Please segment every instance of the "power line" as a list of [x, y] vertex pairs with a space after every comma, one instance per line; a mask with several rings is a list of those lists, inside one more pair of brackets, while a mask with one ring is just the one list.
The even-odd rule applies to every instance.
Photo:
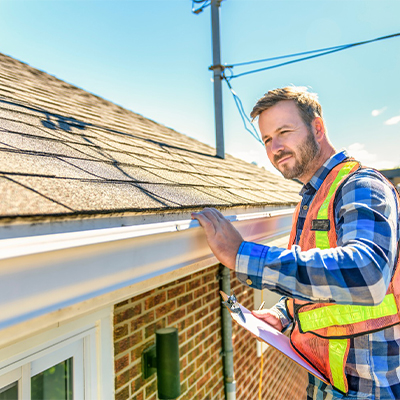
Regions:
[[236, 105], [242, 120], [245, 130], [246, 130], [259, 142], [264, 146], [264, 144], [261, 139], [258, 133], [245, 111], [241, 100], [233, 89], [228, 79], [223, 75], [223, 78], [226, 82], [233, 96]]
[[[245, 129], [247, 131], [259, 142], [264, 145], [257, 131], [245, 111], [241, 100], [232, 87], [230, 80], [242, 76], [279, 67], [290, 64], [318, 57], [336, 52], [361, 45], [396, 37], [400, 36], [400, 33], [393, 34], [360, 42], [336, 46], [315, 50], [276, 57], [260, 60], [256, 60], [248, 62], [233, 64], [229, 66], [225, 66], [225, 71], [229, 71], [231, 75], [228, 78], [223, 71], [221, 78], [225, 80], [233, 96], [237, 108]], [[245, 72], [240, 74], [234, 75], [231, 69], [235, 66], [239, 66], [285, 58], [295, 57], [301, 55], [312, 54], [313, 53], [319, 53], [313, 55], [290, 61], [277, 64], [267, 67]]]
[[263, 62], [286, 58], [294, 57], [296, 56], [314, 53], [318, 52], [318, 54], [312, 55], [281, 63], [275, 64], [271, 66], [266, 67], [248, 71], [238, 74], [233, 74], [228, 78], [229, 80], [246, 75], [267, 70], [272, 69], [291, 64], [323, 56], [329, 54], [337, 52], [350, 48], [378, 41], [389, 39], [400, 36], [400, 33], [396, 33], [394, 34], [388, 35], [381, 37], [360, 42], [357, 42], [349, 44], [330, 47], [318, 50], [312, 50], [308, 52], [297, 53], [289, 55], [287, 55], [260, 60], [256, 60], [248, 62], [235, 64], [231, 64], [228, 68], [232, 68], [235, 66], [241, 66], [255, 63], [259, 62]]
[[[213, 0], [192, 0], [192, 13], [197, 14], [201, 13], [206, 7], [210, 6]], [[195, 8], [195, 4], [200, 4], [202, 5], [197, 8]]]
[[314, 53], [321, 52], [327, 50], [331, 50], [343, 47], [345, 45], [341, 45], [339, 46], [335, 46], [328, 48], [321, 49], [308, 51], [286, 55], [273, 57], [264, 59], [249, 61], [250, 62], [245, 62], [233, 64], [230, 64], [231, 67], [248, 65], [251, 64], [266, 62], [271, 61], [298, 56]]

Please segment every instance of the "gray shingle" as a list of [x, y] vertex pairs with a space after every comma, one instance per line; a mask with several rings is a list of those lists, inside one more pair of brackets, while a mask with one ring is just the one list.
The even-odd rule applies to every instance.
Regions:
[[298, 200], [299, 184], [284, 179], [229, 155], [223, 160], [214, 157], [215, 149], [164, 126], [4, 55], [0, 54], [0, 187], [2, 194], [0, 217], [12, 218], [17, 216], [98, 214], [132, 212], [157, 212], [199, 208], [205, 206], [219, 206], [223, 207], [240, 206], [295, 205]]

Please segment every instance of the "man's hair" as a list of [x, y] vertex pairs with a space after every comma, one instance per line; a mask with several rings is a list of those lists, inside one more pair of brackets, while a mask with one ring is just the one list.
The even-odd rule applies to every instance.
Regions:
[[294, 101], [299, 111], [301, 117], [305, 124], [310, 127], [313, 120], [317, 117], [322, 117], [322, 109], [319, 103], [317, 94], [308, 92], [306, 87], [288, 86], [290, 87], [279, 88], [268, 91], [263, 97], [259, 99], [250, 114], [253, 120], [257, 117], [264, 111], [275, 105], [281, 101], [290, 100]]

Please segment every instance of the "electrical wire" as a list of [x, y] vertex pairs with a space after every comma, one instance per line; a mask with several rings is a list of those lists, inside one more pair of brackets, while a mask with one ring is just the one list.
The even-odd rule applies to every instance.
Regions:
[[[197, 14], [201, 13], [205, 8], [211, 5], [214, 0], [192, 0], [192, 13]], [[195, 8], [195, 4], [201, 4], [201, 6], [197, 8]]]
[[[249, 132], [256, 140], [264, 146], [264, 145], [257, 131], [245, 111], [241, 100], [232, 87], [230, 82], [233, 78], [237, 78], [246, 75], [271, 69], [311, 59], [325, 55], [330, 54], [354, 47], [400, 36], [400, 33], [388, 35], [364, 41], [330, 47], [287, 55], [242, 63], [232, 64], [225, 66], [225, 69], [220, 78], [225, 80], [232, 94], [244, 126], [245, 130]], [[247, 65], [256, 63], [276, 60], [285, 58], [289, 58], [309, 54], [314, 54], [308, 56], [262, 68], [241, 73], [235, 75], [232, 70], [233, 67]], [[228, 76], [224, 73], [229, 71], [230, 76]], [[201, 0], [196, 0], [200, 2]]]
[[230, 64], [231, 67], [248, 65], [252, 64], [265, 62], [288, 58], [299, 56], [309, 54], [320, 52], [328, 50], [331, 50], [343, 47], [344, 45], [337, 45], [339, 46], [335, 46], [327, 48], [308, 51], [298, 53], [288, 54], [290, 55], [277, 56], [269, 58], [257, 60], [255, 60], [247, 62], [238, 63], [234, 64]]
[[[233, 89], [231, 84], [224, 74], [223, 73], [222, 77], [226, 82], [233, 96], [236, 105], [240, 115], [243, 122], [244, 128], [260, 143], [264, 146], [264, 145], [256, 129], [249, 118], [244, 110], [244, 108], [241, 100]], [[250, 126], [251, 128], [247, 127]]]
[[286, 58], [293, 57], [301, 55], [309, 54], [319, 52], [316, 54], [285, 62], [276, 64], [266, 67], [248, 71], [238, 74], [232, 74], [228, 79], [230, 80], [242, 76], [254, 73], [276, 68], [287, 65], [319, 57], [351, 48], [362, 45], [367, 44], [378, 41], [389, 39], [400, 36], [400, 33], [396, 33], [394, 34], [388, 35], [381, 37], [360, 42], [357, 42], [345, 45], [336, 46], [318, 50], [314, 50], [307, 52], [298, 53], [290, 55], [286, 55], [267, 59], [251, 61], [246, 63], [230, 64], [229, 68], [236, 66], [241, 66], [250, 64], [258, 62], [263, 62]]
[[281, 63], [266, 67], [237, 74], [232, 74], [230, 78], [231, 79], [237, 78], [243, 76], [251, 74], [268, 70], [273, 69], [287, 65], [293, 64], [298, 62], [307, 60], [319, 57], [336, 52], [343, 50], [345, 49], [343, 48], [337, 48], [339, 49], [329, 51], [306, 57]]
[[[363, 41], [343, 45], [339, 45], [325, 48], [290, 54], [245, 62], [233, 64], [225, 65], [225, 71], [229, 71], [230, 75], [229, 77], [225, 75], [225, 72], [221, 72], [221, 79], [225, 80], [232, 94], [243, 123], [245, 130], [249, 132], [256, 140], [264, 146], [264, 145], [256, 129], [245, 112], [241, 100], [232, 88], [230, 81], [235, 78], [280, 67], [319, 57], [362, 45], [367, 44], [400, 36], [400, 32], [388, 35]], [[234, 74], [232, 70], [235, 67], [242, 66], [294, 57], [304, 56], [305, 54], [307, 56], [261, 68], [256, 69], [237, 74]], [[215, 0], [192, 0], [192, 12], [196, 14], [201, 12]], [[203, 4], [197, 9], [193, 8], [195, 4]]]

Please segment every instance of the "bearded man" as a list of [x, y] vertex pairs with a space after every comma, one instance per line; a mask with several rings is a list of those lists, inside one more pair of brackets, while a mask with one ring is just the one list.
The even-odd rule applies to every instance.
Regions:
[[292, 325], [291, 344], [300, 356], [320, 371], [330, 384], [324, 383], [310, 374], [306, 395], [308, 400], [355, 399], [381, 400], [400, 399], [400, 268], [397, 268], [400, 233], [399, 214], [399, 198], [395, 189], [379, 172], [362, 166], [343, 151], [337, 152], [329, 140], [321, 108], [316, 95], [298, 87], [287, 87], [270, 91], [254, 105], [251, 118], [257, 118], [268, 157], [274, 166], [288, 179], [296, 179], [304, 183], [300, 193], [302, 199], [296, 209], [288, 249], [266, 246], [244, 241], [240, 234], [218, 210], [208, 208], [191, 216], [203, 226], [210, 248], [221, 263], [235, 271], [241, 282], [257, 289], [267, 288], [285, 296], [271, 309], [252, 313], [282, 331]]

